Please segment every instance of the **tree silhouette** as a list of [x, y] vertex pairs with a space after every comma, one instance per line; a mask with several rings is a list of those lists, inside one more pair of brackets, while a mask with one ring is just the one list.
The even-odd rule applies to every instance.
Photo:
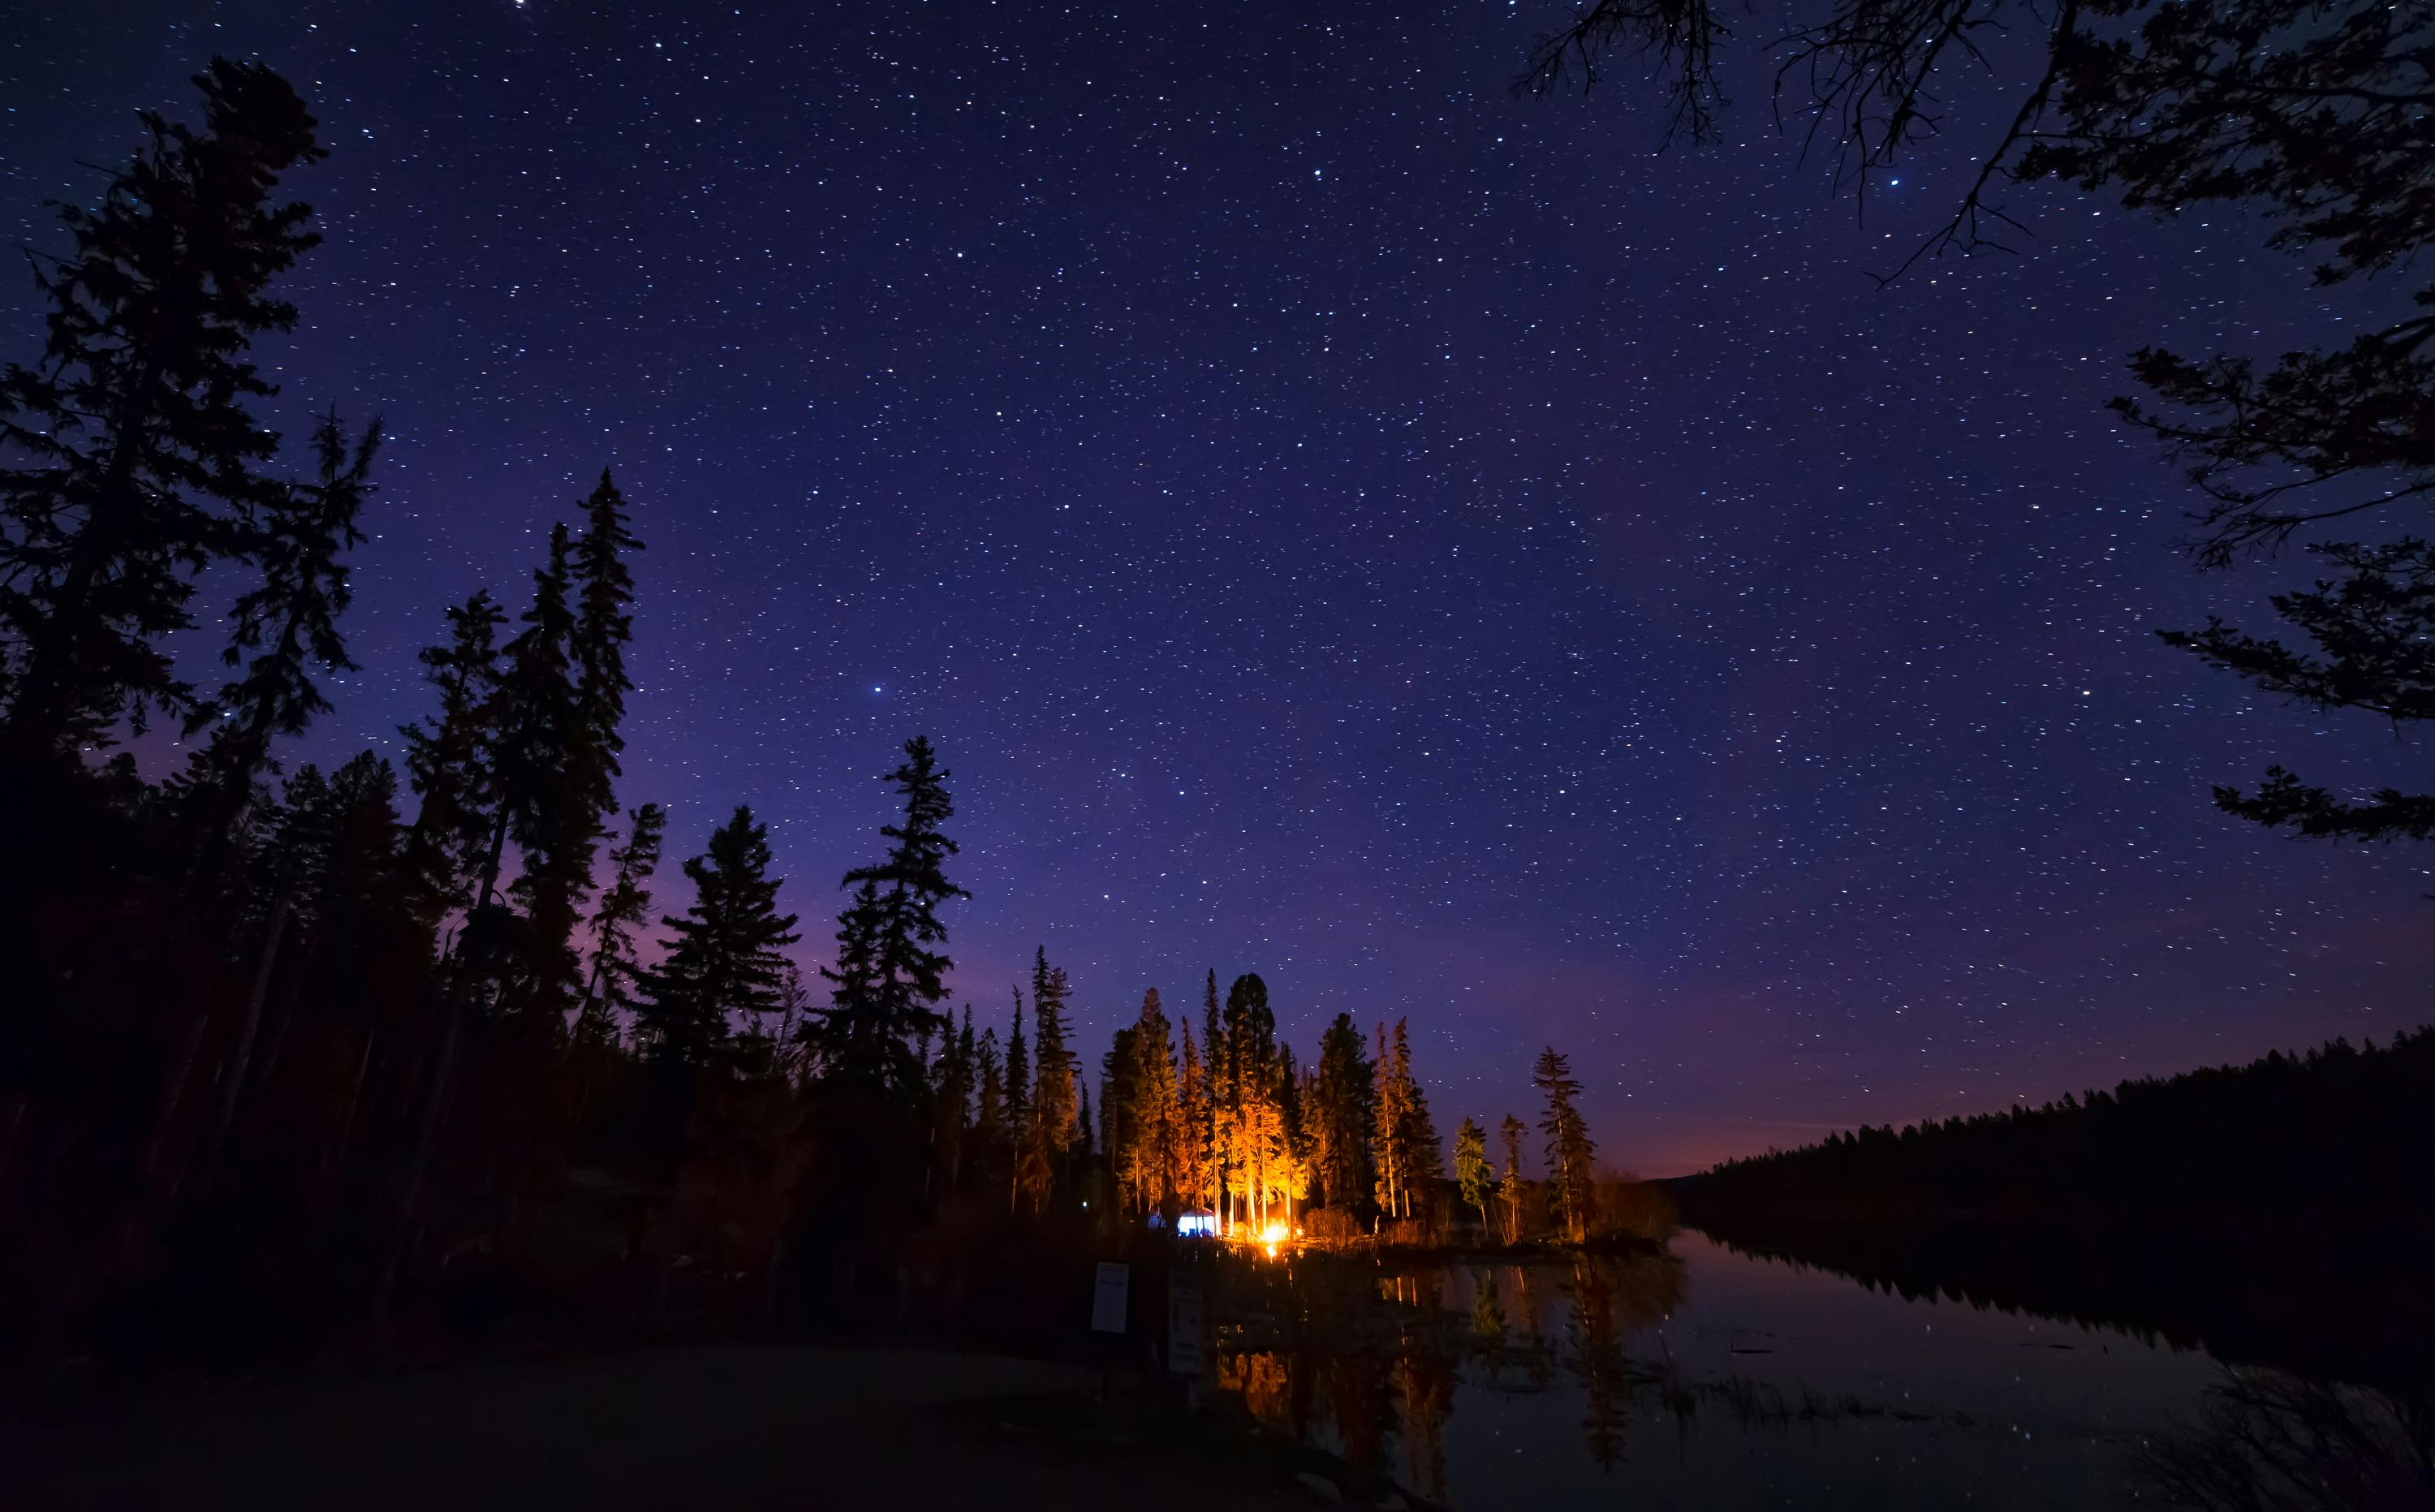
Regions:
[[713, 833], [704, 853], [685, 861], [682, 870], [695, 885], [696, 900], [683, 917], [663, 916], [662, 924], [674, 932], [665, 942], [665, 960], [648, 975], [647, 994], [637, 1007], [637, 1037], [655, 1057], [699, 1066], [711, 1064], [731, 1039], [735, 1015], [765, 1015], [780, 1008], [786, 946], [797, 942], [796, 917], [776, 911], [780, 880], [767, 875], [771, 860], [765, 826], [755, 822], [749, 807], [738, 805], [728, 822]]
[[595, 938], [578, 1024], [579, 1037], [598, 1044], [616, 1040], [620, 1015], [632, 1012], [638, 1003], [632, 988], [645, 978], [634, 950], [634, 935], [648, 918], [651, 898], [648, 885], [660, 861], [666, 816], [658, 803], [646, 803], [631, 812], [631, 826], [626, 842], [609, 852], [612, 874], [591, 919]]
[[953, 814], [952, 801], [929, 741], [919, 736], [905, 745], [906, 759], [884, 779], [895, 786], [904, 803], [904, 820], [881, 828], [891, 848], [883, 863], [848, 871], [840, 885], [851, 889], [851, 902], [839, 919], [838, 962], [822, 971], [833, 986], [831, 1005], [818, 1016], [817, 1032], [825, 1074], [870, 1088], [886, 1088], [908, 1103], [920, 1102], [924, 1072], [914, 1051], [915, 1037], [943, 1031], [950, 1021], [935, 1006], [947, 997], [942, 975], [953, 964], [941, 949], [947, 933], [936, 911], [941, 903], [969, 895], [944, 876], [944, 861], [958, 850], [940, 828]]
[[1035, 1207], [1045, 1194], [1049, 1174], [1044, 1165], [1034, 1168], [1040, 1155], [1034, 1125], [1032, 1066], [1024, 1029], [1024, 1000], [1019, 987], [1012, 988], [1013, 1005], [1006, 1062], [1007, 1128], [1009, 1141], [1010, 1202], [1018, 1212], [1028, 1203]]
[[488, 854], [498, 798], [492, 722], [499, 709], [498, 688], [503, 670], [496, 636], [505, 615], [485, 591], [444, 611], [452, 633], [448, 645], [423, 648], [419, 657], [440, 696], [439, 713], [423, 724], [402, 727], [409, 782], [422, 799], [407, 843], [409, 870], [423, 895], [421, 912], [427, 929], [447, 910], [470, 906]]
[[[2167, 216], [2225, 204], [2256, 214], [2277, 250], [2318, 253], [2321, 286], [2414, 268], [2435, 228], [2435, 158], [2426, 142], [2435, 25], [2424, 9], [2357, 0], [2070, 0], [2044, 11], [2019, 10], [2043, 35], [2046, 62], [1950, 220], [1911, 256], [1995, 249], [2024, 226], [1993, 198], [2004, 184], [2055, 178]], [[2157, 442], [2199, 491], [2192, 552], [2206, 569], [2286, 545], [2302, 532], [2435, 493], [2435, 286], [2419, 287], [2410, 315], [2328, 348], [2288, 352], [2263, 371], [2253, 356], [2139, 349], [2129, 367], [2148, 398], [2116, 398], [2110, 407]], [[1834, 140], [1838, 180], [1865, 194], [1872, 178], [1938, 136], [1949, 97], [1942, 67], [1982, 63], [1979, 38], [2007, 26], [2001, 0], [1833, 0], [1782, 40], [1776, 90], [1805, 91], [1814, 129]], [[1574, 75], [1592, 82], [1616, 49], [1655, 57], [1667, 75], [1676, 128], [1702, 139], [1714, 135], [1718, 45], [1731, 35], [1710, 0], [1596, 0], [1567, 27], [1542, 40], [1519, 86], [1545, 94]], [[2323, 555], [2353, 575], [2317, 596], [2388, 616], [2377, 635], [2399, 655], [2323, 642], [2347, 681], [2335, 706], [2368, 708], [2404, 701], [2417, 686], [2408, 649], [2421, 623], [2413, 597], [2425, 553], [2413, 541], [2395, 547], [2326, 544]], [[2433, 799], [2390, 791], [2352, 804], [2276, 766], [2254, 795], [2221, 787], [2216, 800], [2230, 813], [2307, 837], [2424, 838]], [[2214, 624], [2165, 639], [2265, 688], [2323, 704], [2326, 684], [2306, 673], [2304, 657]], [[2313, 637], [2327, 625], [2307, 620], [2304, 594], [2276, 605]]]
[[533, 603], [522, 619], [524, 628], [506, 647], [506, 670], [499, 687], [496, 767], [500, 807], [484, 872], [482, 897], [494, 895], [504, 839], [514, 838], [524, 864], [509, 891], [527, 907], [528, 926], [523, 933], [524, 1006], [541, 1022], [559, 1022], [573, 1006], [579, 968], [572, 941], [583, 893], [588, 889], [599, 815], [589, 809], [590, 733], [573, 676], [572, 540], [563, 523], [552, 526], [545, 567], [536, 571]]
[[[2307, 549], [2341, 569], [2344, 576], [2272, 598], [2276, 611], [2315, 644], [2316, 655], [2295, 652], [2276, 642], [2250, 637], [2212, 618], [2205, 629], [2193, 633], [2167, 632], [2163, 638], [2267, 692], [2326, 710], [2356, 710], [2380, 716], [2396, 727], [2435, 716], [2435, 557], [2425, 541], [2409, 538], [2379, 546], [2320, 542]], [[2287, 826], [2304, 837], [2373, 841], [2435, 835], [2435, 796], [2385, 789], [2364, 802], [2346, 801], [2277, 765], [2254, 795], [2219, 785], [2215, 800], [2227, 812], [2271, 826]]]
[[1317, 1177], [1328, 1206], [1350, 1213], [1372, 1199], [1374, 1182], [1372, 1144], [1376, 1097], [1373, 1067], [1361, 1034], [1349, 1013], [1338, 1013], [1322, 1034], [1310, 1116]]
[[1032, 1087], [1029, 1102], [1029, 1186], [1035, 1202], [1045, 1201], [1066, 1169], [1079, 1114], [1078, 1057], [1068, 1043], [1066, 1011], [1071, 990], [1064, 969], [1047, 964], [1043, 947], [1036, 950], [1032, 980]]
[[371, 492], [370, 467], [381, 440], [379, 424], [369, 426], [351, 448], [334, 412], [316, 428], [319, 478], [312, 484], [288, 486], [265, 502], [248, 537], [263, 580], [237, 599], [224, 662], [244, 674], [223, 687], [215, 702], [190, 711], [185, 725], [189, 737], [208, 728], [212, 736], [196, 757], [193, 881], [207, 885], [216, 879], [233, 841], [233, 828], [268, 762], [272, 736], [297, 734], [331, 707], [311, 676], [316, 663], [337, 673], [355, 670], [337, 624], [352, 599], [344, 554], [362, 541], [355, 522]]
[[112, 179], [98, 209], [61, 208], [76, 247], [66, 258], [36, 260], [36, 282], [48, 306], [43, 359], [0, 370], [0, 450], [26, 459], [0, 472], [0, 623], [9, 645], [0, 757], [67, 762], [81, 746], [106, 744], [117, 720], [191, 709], [193, 696], [161, 643], [188, 625], [195, 576], [213, 565], [251, 556], [257, 515], [282, 503], [284, 487], [264, 470], [279, 442], [247, 405], [274, 392], [247, 353], [253, 336], [292, 327], [296, 311], [267, 291], [316, 242], [303, 203], [271, 203], [281, 175], [324, 156], [305, 106], [286, 81], [264, 66], [216, 59], [194, 80], [203, 96], [202, 130], [142, 112], [149, 145]]

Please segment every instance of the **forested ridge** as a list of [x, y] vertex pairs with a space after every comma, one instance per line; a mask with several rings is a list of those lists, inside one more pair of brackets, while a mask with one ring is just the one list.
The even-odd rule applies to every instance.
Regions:
[[[201, 126], [145, 115], [147, 144], [94, 207], [62, 210], [68, 246], [34, 258], [47, 319], [40, 352], [0, 372], [0, 928], [12, 968], [0, 1038], [0, 1348], [23, 1356], [224, 1359], [358, 1342], [439, 1346], [495, 1328], [578, 1340], [664, 1329], [989, 1317], [1073, 1331], [1068, 1293], [1082, 1263], [1201, 1209], [1232, 1236], [1442, 1240], [1460, 1203], [1491, 1241], [1580, 1240], [1636, 1218], [1600, 1172], [1566, 1058], [1539, 1057], [1540, 1136], [1507, 1113], [1496, 1165], [1479, 1123], [1462, 1121], [1453, 1181], [1405, 1026], [1336, 1016], [1306, 1060], [1284, 1041], [1262, 977], [1205, 975], [1195, 1026], [1150, 989], [1094, 1068], [1075, 1035], [1074, 982], [1041, 951], [1001, 1023], [950, 1011], [949, 911], [961, 900], [949, 771], [928, 738], [912, 738], [872, 801], [871, 859], [847, 870], [826, 948], [750, 806], [693, 837], [624, 781], [627, 648], [650, 598], [628, 499], [609, 471], [555, 523], [525, 583], [475, 583], [432, 615], [423, 701], [396, 764], [371, 749], [325, 767], [285, 754], [330, 707], [320, 681], [349, 672], [350, 561], [381, 508], [379, 421], [323, 413], [298, 462], [257, 412], [275, 397], [251, 344], [300, 320], [277, 284], [319, 241], [308, 206], [282, 199], [282, 178], [325, 155], [305, 102], [268, 66], [216, 59], [200, 77]], [[198, 593], [233, 582], [218, 686], [197, 680], [167, 646], [199, 627]], [[183, 730], [181, 765], [152, 778], [127, 744], [163, 727]]]
[[2355, 1047], [2342, 1039], [2294, 1057], [2277, 1051], [2253, 1063], [2133, 1080], [2041, 1105], [1904, 1126], [1867, 1126], [1798, 1148], [1727, 1161], [1674, 1184], [1693, 1216], [1760, 1210], [1812, 1213], [2172, 1211], [2199, 1209], [2354, 1209], [2397, 1215], [2435, 1212], [2435, 1028], [2422, 1028]]

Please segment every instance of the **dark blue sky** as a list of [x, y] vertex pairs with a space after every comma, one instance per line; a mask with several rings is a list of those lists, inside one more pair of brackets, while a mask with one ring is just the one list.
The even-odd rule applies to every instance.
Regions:
[[[1883, 293], [1871, 284], [1953, 199], [1972, 137], [1883, 188], [1865, 224], [1767, 123], [1764, 77], [1745, 71], [1725, 144], [1656, 155], [1660, 115], [1630, 87], [1533, 105], [1504, 89], [1548, 7], [923, 5], [632, 9], [497, 0], [476, 5], [33, 7], [0, 43], [0, 231], [56, 246], [41, 200], [84, 196], [130, 147], [133, 107], [188, 112], [187, 76], [214, 51], [259, 54], [300, 82], [333, 152], [298, 182], [330, 237], [292, 283], [303, 324], [278, 351], [288, 423], [317, 405], [386, 416], [393, 435], [351, 631], [362, 671], [298, 756], [344, 756], [425, 709], [412, 651], [440, 634], [440, 607], [485, 585], [520, 605], [547, 529], [608, 463], [636, 503], [641, 601], [625, 799], [666, 801], [680, 856], [739, 800], [764, 815], [816, 960], [845, 868], [871, 856], [896, 745], [927, 731], [958, 776], [959, 993], [995, 1019], [1036, 942], [1074, 971], [1093, 1055], [1149, 985], [1191, 1004], [1204, 970], [1259, 971], [1299, 1045], [1336, 1011], [1410, 1020], [1441, 1126], [1528, 1108], [1528, 1061], [1548, 1040], [1572, 1052], [1605, 1154], [1654, 1173], [1860, 1121], [1904, 1121], [2417, 1022], [2429, 963], [2419, 855], [2298, 847], [2219, 817], [2205, 793], [2283, 758], [2321, 780], [2411, 782], [2417, 755], [2369, 728], [2260, 703], [2151, 638], [2214, 610], [2253, 619], [2291, 562], [2200, 578], [2172, 550], [2185, 497], [2170, 471], [2099, 409], [2144, 341], [2280, 348], [2322, 338], [2334, 309], [2245, 222], [2156, 224], [2059, 189], [2015, 195], [2038, 233], [2022, 257], [1935, 266]], [[30, 290], [0, 286], [10, 354], [31, 349]]]

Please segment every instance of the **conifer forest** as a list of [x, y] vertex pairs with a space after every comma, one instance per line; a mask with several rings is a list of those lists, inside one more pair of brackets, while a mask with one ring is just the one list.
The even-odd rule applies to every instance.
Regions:
[[203, 18], [139, 1], [29, 11], [0, 54], [0, 1503], [12, 1506], [2163, 1506], [2321, 1512], [2435, 1507], [2435, 1091], [2422, 723], [2435, 713], [2435, 9], [2340, 0], [1825, 0], [1092, 12], [964, 4], [718, 11], [516, 0], [329, 12], [234, 0]]

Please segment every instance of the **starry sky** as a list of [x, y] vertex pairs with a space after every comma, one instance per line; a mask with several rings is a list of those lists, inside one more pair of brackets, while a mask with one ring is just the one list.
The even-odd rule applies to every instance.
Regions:
[[[678, 857], [740, 801], [766, 817], [810, 964], [827, 948], [841, 871], [872, 856], [897, 746], [926, 731], [956, 774], [958, 995], [998, 1022], [1035, 943], [1072, 970], [1091, 1057], [1150, 986], [1196, 1009], [1202, 972], [1257, 971], [1300, 1047], [1336, 1012], [1409, 1022], [1440, 1125], [1530, 1109], [1528, 1064], [1544, 1042], [1570, 1052], [1605, 1157], [1659, 1175], [1860, 1122], [1905, 1122], [2418, 1022], [2430, 962], [2420, 855], [2299, 846], [2217, 815], [2206, 790], [2283, 759], [2319, 781], [2412, 783], [2417, 753], [2378, 730], [2260, 701], [2152, 639], [2217, 611], [2259, 622], [2290, 560], [2204, 577], [2174, 552], [2186, 499], [2172, 472], [2100, 410], [2142, 342], [2281, 351], [2353, 320], [2237, 216], [2148, 220], [2055, 187], [2014, 194], [2035, 234], [2016, 257], [1938, 263], [1882, 291], [1874, 284], [1949, 207], [2003, 99], [1957, 108], [1952, 144], [1852, 203], [1769, 122], [1764, 71], [1744, 68], [1719, 145], [1659, 152], [1663, 113], [1632, 82], [1538, 104], [1507, 92], [1548, 4], [576, 6], [561, 0], [331, 6], [36, 2], [0, 37], [0, 234], [55, 248], [44, 199], [87, 199], [134, 144], [135, 107], [190, 114], [189, 75], [214, 52], [261, 56], [300, 84], [333, 154], [294, 180], [329, 237], [289, 282], [302, 324], [264, 350], [291, 437], [326, 404], [390, 427], [337, 711], [289, 758], [343, 759], [426, 710], [413, 651], [440, 635], [440, 607], [486, 585], [520, 608], [549, 525], [612, 466], [645, 538], [624, 799], [666, 802]], [[31, 289], [0, 285], [9, 356], [33, 352]]]

